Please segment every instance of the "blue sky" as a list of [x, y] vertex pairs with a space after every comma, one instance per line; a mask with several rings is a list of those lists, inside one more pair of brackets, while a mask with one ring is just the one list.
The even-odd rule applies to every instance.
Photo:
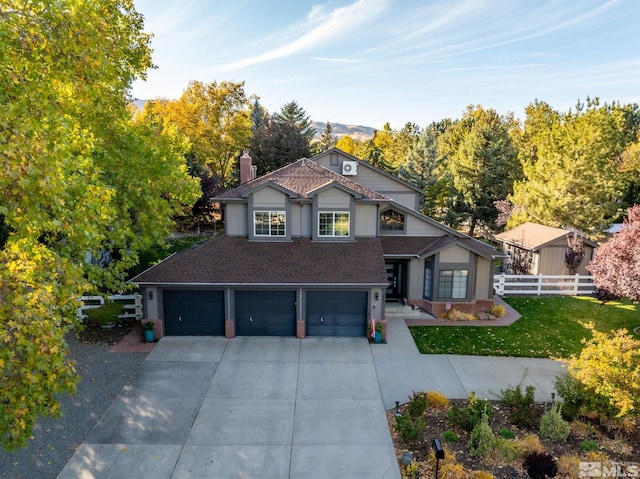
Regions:
[[564, 112], [588, 96], [623, 103], [640, 102], [640, 0], [317, 0], [133, 0], [138, 11], [144, 15], [146, 31], [154, 34], [153, 42], [155, 70], [150, 71], [146, 82], [135, 82], [132, 93], [135, 98], [178, 98], [191, 80], [244, 82], [247, 96], [255, 94], [271, 114], [278, 111], [286, 103], [294, 99], [313, 120], [381, 127], [388, 121], [397, 130], [409, 121], [422, 126], [444, 118], [459, 118], [469, 103], [524, 118], [524, 108], [536, 98]]

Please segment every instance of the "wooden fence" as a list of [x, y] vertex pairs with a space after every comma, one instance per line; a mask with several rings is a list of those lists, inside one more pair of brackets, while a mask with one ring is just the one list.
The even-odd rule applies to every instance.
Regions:
[[589, 275], [513, 275], [502, 274], [494, 276], [494, 288], [495, 292], [498, 296], [521, 295], [588, 295], [593, 294], [595, 287], [593, 281], [593, 277]]
[[[142, 310], [142, 296], [139, 294], [131, 294], [127, 295], [117, 294], [108, 296], [107, 299], [111, 301], [124, 303], [124, 313], [118, 316], [122, 319], [129, 318], [142, 319], [143, 315]], [[78, 308], [77, 313], [78, 318], [83, 319], [86, 317], [83, 310], [97, 308], [105, 304], [105, 298], [101, 296], [83, 296], [79, 299], [82, 301], [82, 306]]]

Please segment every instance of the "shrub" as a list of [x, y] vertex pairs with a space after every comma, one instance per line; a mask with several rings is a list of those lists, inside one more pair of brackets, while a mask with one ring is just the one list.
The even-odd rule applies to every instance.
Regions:
[[495, 451], [499, 457], [501, 459], [505, 462], [510, 464], [514, 462], [516, 459], [522, 455], [522, 447], [519, 442], [501, 437], [497, 437], [495, 444]]
[[459, 436], [454, 432], [449, 430], [443, 432], [442, 436], [444, 441], [447, 442], [456, 442], [459, 440]]
[[505, 316], [506, 312], [505, 307], [501, 305], [494, 304], [491, 309], [490, 312], [491, 315], [497, 317], [497, 318], [501, 318]]
[[526, 392], [522, 392], [522, 385], [521, 383], [514, 387], [510, 387], [501, 391], [499, 398], [502, 403], [510, 409], [510, 421], [515, 425], [526, 428], [531, 428], [535, 426], [537, 417], [533, 408], [535, 395], [535, 387], [530, 385], [526, 387]]
[[444, 319], [452, 321], [474, 321], [478, 319], [476, 315], [468, 313], [465, 313], [454, 308], [448, 311], [446, 311], [440, 316]]
[[407, 411], [411, 418], [416, 419], [424, 415], [427, 409], [428, 403], [428, 395], [424, 392], [417, 392], [413, 391], [411, 396], [409, 396], [409, 401], [407, 405]]
[[479, 423], [472, 430], [468, 444], [469, 452], [472, 456], [485, 458], [495, 450], [496, 440], [488, 423], [488, 419], [486, 414], [483, 414]]
[[576, 419], [583, 416], [585, 417], [604, 416], [608, 418], [613, 418], [618, 414], [618, 410], [611, 405], [606, 399], [586, 387], [579, 381], [568, 373], [564, 373], [556, 378], [555, 385], [556, 390], [562, 398], [563, 402], [562, 414], [565, 419], [570, 420]]
[[588, 452], [595, 451], [598, 449], [598, 445], [597, 441], [591, 440], [583, 440], [580, 446], [582, 451], [584, 452]]
[[495, 479], [495, 475], [494, 477], [490, 472], [483, 470], [479, 470], [481, 471], [474, 471], [473, 475], [473, 479]]
[[117, 323], [119, 319], [118, 316], [123, 313], [124, 307], [122, 303], [109, 303], [97, 308], [89, 309], [84, 312], [88, 318], [87, 323], [95, 325], [102, 325], [114, 323]]
[[557, 461], [548, 453], [539, 453], [535, 452], [526, 456], [523, 465], [529, 476], [533, 479], [542, 479], [555, 477], [558, 471]]
[[396, 428], [400, 436], [404, 442], [409, 443], [416, 441], [422, 436], [426, 427], [426, 421], [422, 418], [417, 418], [413, 419], [408, 415], [396, 416]]
[[500, 429], [498, 432], [498, 436], [499, 436], [505, 439], [513, 439], [515, 438], [515, 434], [509, 429]]
[[524, 454], [529, 454], [535, 452], [540, 453], [544, 451], [544, 446], [542, 445], [538, 436], [534, 434], [527, 434], [522, 438], [517, 441]]
[[576, 438], [581, 439], [587, 439], [595, 437], [598, 433], [594, 426], [583, 421], [575, 420], [570, 423], [570, 430]]
[[558, 475], [562, 477], [577, 477], [579, 469], [580, 461], [580, 457], [575, 454], [564, 454], [557, 458]]
[[570, 434], [570, 427], [567, 421], [563, 420], [560, 412], [561, 408], [561, 403], [557, 402], [554, 402], [551, 408], [542, 415], [540, 422], [540, 434], [544, 437], [557, 441], [565, 442]]
[[447, 417], [449, 422], [452, 426], [459, 427], [467, 431], [471, 431], [480, 421], [483, 414], [486, 414], [489, 421], [492, 419], [493, 410], [487, 401], [478, 397], [473, 392], [469, 396], [469, 403], [467, 407], [459, 408], [454, 406], [447, 411]]
[[443, 393], [436, 391], [428, 391], [427, 394], [428, 402], [428, 406], [436, 410], [446, 410], [449, 406], [449, 401]]

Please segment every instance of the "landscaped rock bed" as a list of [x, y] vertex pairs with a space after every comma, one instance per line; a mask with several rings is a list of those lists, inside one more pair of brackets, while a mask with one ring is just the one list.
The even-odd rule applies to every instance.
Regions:
[[[566, 441], [549, 439], [541, 436], [539, 425], [541, 416], [551, 407], [551, 403], [533, 403], [528, 413], [533, 421], [531, 427], [521, 427], [513, 425], [512, 409], [499, 400], [486, 401], [486, 407], [492, 411], [491, 418], [488, 422], [492, 433], [484, 436], [484, 443], [490, 443], [490, 452], [483, 457], [477, 453], [483, 450], [478, 446], [478, 432], [471, 444], [472, 432], [455, 424], [455, 415], [461, 423], [460, 417], [466, 418], [465, 412], [473, 409], [472, 403], [479, 399], [449, 401], [437, 392], [422, 416], [415, 413], [415, 398], [420, 395], [415, 393], [408, 403], [388, 412], [387, 417], [403, 478], [435, 478], [436, 461], [432, 446], [433, 439], [439, 438], [445, 450], [445, 459], [439, 461], [439, 478], [460, 479], [472, 478], [477, 479], [503, 478], [508, 479], [532, 477], [524, 466], [527, 456], [535, 452], [539, 454], [529, 459], [545, 470], [544, 460], [548, 460], [558, 468], [555, 477], [580, 478], [580, 462], [608, 463], [614, 461], [630, 465], [637, 465], [637, 473], [640, 478], [640, 426], [637, 421], [614, 422], [583, 418], [569, 423], [569, 433]], [[416, 461], [407, 467], [401, 461], [407, 450]], [[424, 420], [424, 430], [418, 433], [416, 439], [405, 439], [420, 427], [420, 420]], [[398, 417], [410, 418], [412, 405], [417, 419], [412, 419], [410, 423]], [[465, 414], [452, 414], [451, 409], [455, 409]], [[470, 446], [476, 449], [476, 455], [471, 455]], [[535, 477], [536, 471], [530, 470]]]

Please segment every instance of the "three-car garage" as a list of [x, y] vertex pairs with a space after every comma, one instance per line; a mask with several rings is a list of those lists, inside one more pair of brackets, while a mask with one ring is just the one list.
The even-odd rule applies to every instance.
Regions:
[[[225, 315], [235, 320], [235, 336], [295, 336], [300, 333], [297, 329], [297, 320], [298, 314], [305, 319], [304, 336], [315, 336], [361, 337], [366, 335], [369, 305], [369, 292], [350, 290], [335, 291], [323, 290], [203, 290], [164, 289], [162, 293], [164, 306], [164, 335], [202, 335], [225, 336]], [[228, 308], [224, 298], [230, 298], [231, 303]]]

